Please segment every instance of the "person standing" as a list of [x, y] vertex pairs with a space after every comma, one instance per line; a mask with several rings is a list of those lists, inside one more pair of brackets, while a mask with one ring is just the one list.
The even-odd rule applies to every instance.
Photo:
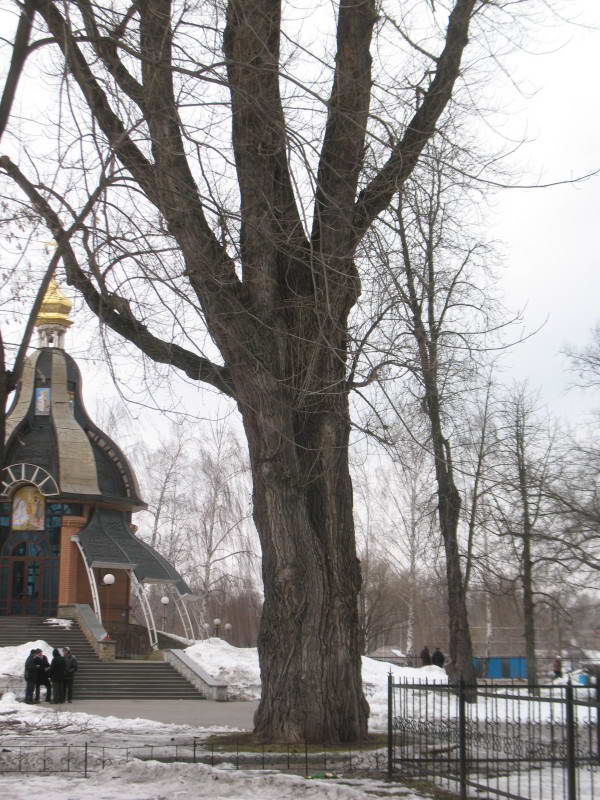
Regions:
[[422, 662], [422, 666], [427, 666], [431, 665], [431, 657], [430, 652], [428, 646], [424, 646], [420, 654], [420, 657]]
[[561, 656], [557, 656], [553, 663], [553, 670], [555, 679], [562, 677], [562, 661], [560, 657]]
[[52, 687], [49, 676], [50, 665], [47, 658], [43, 652], [39, 647], [36, 651], [34, 662], [36, 667], [35, 703], [40, 701], [40, 687], [44, 686], [46, 690], [46, 694], [45, 698], [46, 702], [52, 702]]
[[443, 666], [445, 661], [445, 657], [441, 650], [437, 647], [436, 647], [431, 657], [431, 663], [436, 666], [443, 668]]
[[31, 704], [34, 702], [33, 695], [36, 684], [36, 666], [34, 662], [37, 650], [32, 648], [25, 662], [24, 671], [24, 677], [26, 686], [24, 703]]
[[63, 651], [65, 662], [65, 669], [64, 690], [66, 702], [71, 703], [72, 699], [74, 676], [78, 668], [78, 663], [76, 657], [71, 652], [69, 647], [64, 647]]
[[64, 685], [66, 670], [65, 659], [56, 647], [52, 652], [53, 657], [50, 666], [49, 674], [52, 682], [53, 690], [53, 703], [64, 703]]

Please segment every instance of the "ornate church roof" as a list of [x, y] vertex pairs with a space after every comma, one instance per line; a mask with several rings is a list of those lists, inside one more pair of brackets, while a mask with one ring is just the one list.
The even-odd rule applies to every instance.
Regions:
[[106, 508], [96, 508], [90, 520], [77, 536], [88, 563], [91, 567], [118, 568], [131, 568], [141, 583], [169, 583], [174, 585], [180, 595], [191, 594], [190, 588], [171, 564], [149, 545], [139, 538], [132, 535], [126, 513]]
[[54, 280], [49, 288], [36, 323], [40, 334], [40, 348], [28, 358], [6, 424], [5, 466], [0, 494], [5, 496], [16, 482], [26, 480], [37, 484], [44, 495], [58, 495], [66, 500], [81, 502], [106, 502], [131, 511], [147, 507], [141, 498], [135, 475], [125, 455], [113, 440], [97, 427], [88, 414], [83, 403], [81, 374], [75, 360], [62, 349], [63, 334], [71, 323], [69, 314], [72, 304], [60, 291]]

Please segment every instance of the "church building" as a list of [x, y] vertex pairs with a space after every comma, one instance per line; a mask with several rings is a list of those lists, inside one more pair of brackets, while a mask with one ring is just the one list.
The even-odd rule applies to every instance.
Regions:
[[184, 598], [191, 595], [188, 586], [171, 564], [135, 534], [131, 515], [145, 508], [133, 469], [119, 446], [92, 422], [82, 400], [81, 374], [75, 361], [64, 349], [65, 334], [72, 324], [70, 313], [72, 305], [53, 280], [36, 322], [39, 338], [38, 347], [28, 359], [7, 418], [5, 458], [0, 480], [0, 615], [18, 615], [75, 617], [77, 608], [86, 605], [108, 632], [123, 630], [129, 625], [133, 596], [137, 597], [148, 632], [149, 647], [157, 648], [156, 622], [148, 598], [148, 587], [157, 583], [165, 601], [174, 603], [187, 636], [193, 637], [192, 623]]

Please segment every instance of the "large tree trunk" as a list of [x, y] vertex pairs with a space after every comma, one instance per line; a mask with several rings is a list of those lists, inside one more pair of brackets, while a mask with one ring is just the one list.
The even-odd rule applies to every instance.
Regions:
[[284, 393], [274, 385], [271, 392], [258, 391], [254, 380], [255, 395], [246, 390], [244, 404], [240, 404], [248, 440], [254, 487], [254, 518], [262, 543], [265, 600], [258, 643], [263, 695], [255, 719], [255, 737], [268, 741], [349, 742], [363, 739], [367, 732], [368, 707], [362, 692], [360, 657], [362, 650], [357, 601], [361, 583], [359, 562], [356, 556], [352, 504], [352, 490], [347, 458], [350, 425], [346, 392], [317, 397], [314, 408], [301, 414], [293, 410]]

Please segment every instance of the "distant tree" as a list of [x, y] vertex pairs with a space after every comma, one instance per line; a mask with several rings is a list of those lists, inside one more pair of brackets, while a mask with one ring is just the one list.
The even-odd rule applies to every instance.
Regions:
[[145, 523], [142, 515], [140, 535], [175, 565], [193, 589], [195, 600], [188, 605], [205, 636], [211, 635], [214, 605], [225, 605], [230, 597], [257, 584], [256, 566], [258, 543], [250, 520], [248, 470], [240, 444], [234, 434], [223, 425], [213, 426], [207, 437], [201, 437], [188, 425], [179, 424], [173, 427], [169, 436], [153, 449], [143, 448], [140, 477], [148, 507]]
[[493, 516], [495, 529], [505, 538], [509, 553], [507, 562], [515, 568], [521, 590], [525, 647], [526, 651], [528, 683], [532, 689], [538, 682], [536, 650], [536, 598], [540, 598], [547, 574], [559, 560], [556, 550], [560, 545], [559, 537], [553, 536], [552, 531], [555, 521], [547, 500], [547, 493], [552, 481], [556, 434], [540, 416], [535, 399], [524, 385], [513, 387], [501, 403], [497, 417], [497, 449], [495, 485], [492, 501], [494, 508]]
[[[399, 192], [395, 203], [385, 214], [386, 230], [379, 227], [366, 237], [364, 246], [377, 273], [373, 316], [382, 320], [378, 329], [361, 347], [374, 360], [383, 361], [384, 367], [378, 370], [378, 384], [389, 406], [379, 414], [381, 425], [374, 430], [379, 439], [391, 439], [400, 430], [398, 452], [402, 454], [405, 439], [412, 436], [430, 456], [435, 478], [438, 524], [445, 553], [449, 619], [449, 675], [473, 685], [475, 679], [471, 638], [469, 629], [461, 529], [463, 517], [462, 478], [455, 462], [463, 436], [463, 420], [468, 399], [483, 381], [484, 352], [494, 345], [494, 336], [509, 323], [500, 319], [499, 305], [493, 289], [494, 278], [488, 270], [489, 250], [466, 222], [470, 214], [469, 193], [475, 191], [458, 168], [461, 155], [452, 143], [452, 136], [433, 138], [426, 147], [427, 169], [417, 169]], [[482, 456], [480, 452], [474, 480], [477, 485], [470, 510], [472, 536], [474, 529]], [[410, 391], [415, 403], [407, 407], [404, 397]]]

